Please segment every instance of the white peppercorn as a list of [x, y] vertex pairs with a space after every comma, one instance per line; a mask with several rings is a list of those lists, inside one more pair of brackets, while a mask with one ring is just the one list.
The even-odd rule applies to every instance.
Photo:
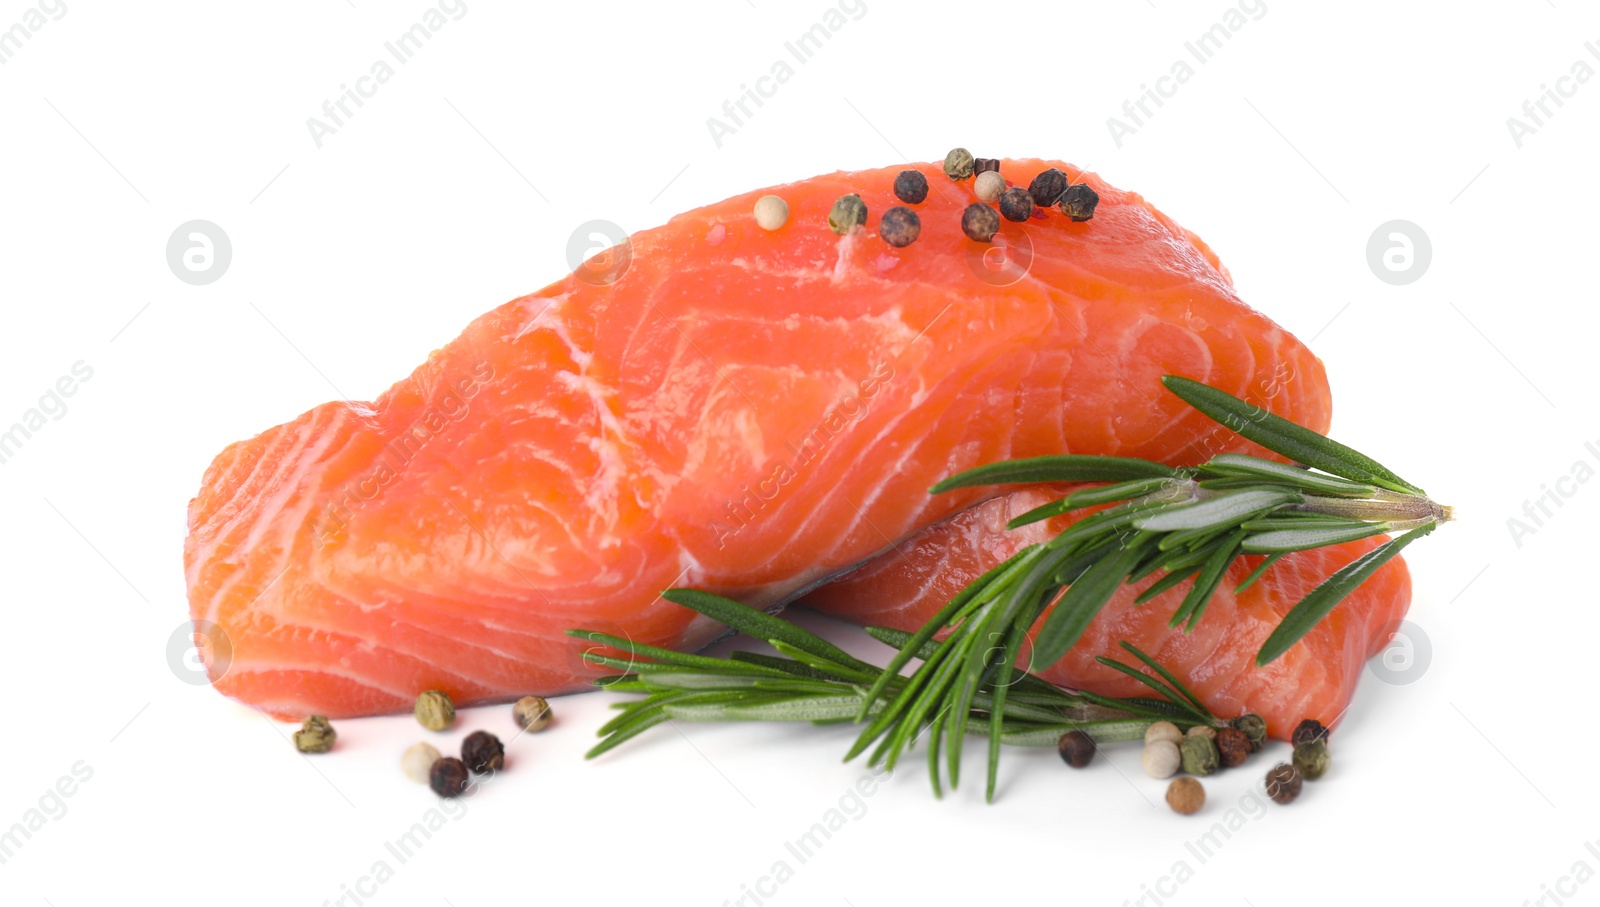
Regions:
[[1146, 744], [1141, 757], [1142, 767], [1149, 776], [1160, 779], [1169, 778], [1177, 772], [1181, 765], [1181, 756], [1177, 744], [1168, 739], [1161, 739]]

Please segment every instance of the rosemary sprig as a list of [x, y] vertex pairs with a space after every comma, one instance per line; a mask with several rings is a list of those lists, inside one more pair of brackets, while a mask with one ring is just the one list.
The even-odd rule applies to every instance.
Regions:
[[[889, 692], [875, 687], [857, 718], [876, 712], [851, 753], [876, 743], [890, 764], [928, 715], [950, 711], [949, 726], [959, 736], [978, 691], [994, 688], [997, 671], [1020, 660], [1028, 632], [1037, 624], [1029, 666], [1046, 668], [1064, 656], [1123, 584], [1163, 573], [1136, 601], [1144, 602], [1187, 581], [1190, 587], [1169, 621], [1192, 631], [1230, 567], [1240, 556], [1267, 555], [1235, 589], [1236, 594], [1250, 587], [1284, 554], [1399, 531], [1407, 532], [1333, 574], [1288, 613], [1256, 655], [1261, 666], [1282, 655], [1394, 554], [1452, 514], [1374, 459], [1213, 387], [1170, 375], [1164, 386], [1208, 417], [1303, 467], [1243, 455], [1225, 453], [1196, 466], [1176, 469], [1131, 458], [1047, 457], [985, 465], [953, 476], [932, 487], [933, 493], [971, 486], [1046, 481], [1109, 483], [1072, 493], [1011, 520], [1012, 528], [1093, 506], [1111, 505], [1076, 521], [1047, 542], [1021, 551], [1012, 561], [978, 579], [916, 635], [916, 643], [946, 634], [882, 712], [876, 709]], [[1005, 715], [990, 724], [989, 795], [993, 794]], [[946, 753], [952, 785], [958, 777], [960, 746]], [[1003, 704], [1003, 684], [995, 695]]]
[[[679, 653], [595, 631], [576, 629], [567, 633], [617, 651], [617, 656], [590, 649], [582, 654], [589, 663], [621, 672], [595, 681], [608, 690], [644, 697], [613, 704], [621, 713], [599, 729], [600, 742], [585, 755], [593, 759], [667, 720], [801, 722], [823, 725], [874, 718], [891, 705], [871, 692], [863, 681], [870, 676], [873, 690], [901, 692], [912, 682], [892, 668], [869, 665], [797, 625], [725, 598], [690, 589], [671, 589], [662, 597], [764, 640], [782, 653], [778, 656], [734, 650], [725, 658]], [[959, 751], [962, 733], [982, 734], [998, 745], [1053, 746], [1066, 730], [1083, 730], [1099, 743], [1141, 739], [1151, 722], [1164, 719], [1185, 726], [1222, 724], [1176, 676], [1128, 642], [1121, 645], [1151, 672], [1103, 656], [1098, 661], [1151, 687], [1154, 698], [1114, 698], [1087, 691], [1069, 691], [1019, 669], [1009, 668], [1003, 681], [988, 683], [973, 692], [960, 723], [948, 709], [919, 716], [907, 738], [874, 753], [870, 762], [890, 766], [922, 733], [928, 733], [931, 781], [936, 794], [943, 793], [940, 753]], [[868, 635], [923, 660], [935, 656], [943, 644], [890, 628], [866, 627]], [[847, 760], [865, 750], [860, 739]], [[952, 761], [950, 787], [958, 782]]]

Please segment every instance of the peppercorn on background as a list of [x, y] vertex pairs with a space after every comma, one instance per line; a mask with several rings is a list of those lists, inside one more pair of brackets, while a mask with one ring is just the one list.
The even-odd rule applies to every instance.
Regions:
[[[584, 4], [300, 2], [253, 6], [16, 0], [0, 6], [0, 192], [0, 514], [8, 597], [0, 663], [14, 713], [0, 799], [0, 902], [67, 906], [200, 893], [233, 905], [489, 904], [514, 899], [732, 905], [953, 903], [1044, 898], [1108, 904], [1587, 903], [1600, 899], [1600, 795], [1573, 773], [1564, 736], [1600, 625], [1587, 572], [1600, 497], [1600, 413], [1593, 403], [1595, 139], [1600, 139], [1600, 12], [1574, 4], [1277, 3], [947, 4], [852, 0]], [[1333, 731], [1291, 744], [1228, 733], [1007, 751], [996, 805], [984, 805], [979, 774], [936, 802], [914, 754], [892, 774], [840, 761], [850, 728], [674, 723], [596, 761], [583, 760], [616, 697], [603, 693], [471, 708], [429, 700], [412, 715], [283, 723], [207, 689], [205, 645], [184, 616], [183, 507], [214, 451], [323, 399], [370, 400], [491, 304], [554, 281], [593, 254], [690, 207], [821, 173], [943, 160], [957, 147], [969, 181], [993, 158], [1058, 158], [1142, 194], [1217, 250], [1243, 298], [1310, 345], [1326, 365], [1337, 403], [1332, 436], [1371, 451], [1458, 509], [1446, 533], [1408, 551], [1414, 604]], [[960, 227], [977, 243], [1032, 206], [991, 179]], [[889, 650], [814, 613], [794, 618], [858, 656], [881, 664]], [[913, 251], [927, 216], [910, 204], [881, 239]], [[1062, 184], [1063, 213], [1092, 212], [1085, 188]], [[794, 216], [781, 200], [750, 212], [767, 226]]]

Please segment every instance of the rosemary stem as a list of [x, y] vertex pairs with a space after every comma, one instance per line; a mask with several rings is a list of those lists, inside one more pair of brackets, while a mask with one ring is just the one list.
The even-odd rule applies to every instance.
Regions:
[[1453, 519], [1452, 508], [1437, 503], [1426, 497], [1390, 493], [1381, 500], [1340, 498], [1306, 495], [1301, 503], [1287, 505], [1287, 509], [1356, 519], [1368, 522], [1386, 522], [1400, 524], [1420, 525], [1426, 522], [1443, 522]]

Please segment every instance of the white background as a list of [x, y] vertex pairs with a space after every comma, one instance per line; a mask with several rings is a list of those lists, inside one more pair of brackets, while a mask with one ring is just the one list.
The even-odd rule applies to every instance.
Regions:
[[[1, 424], [10, 425], [80, 359], [94, 374], [0, 471], [5, 738], [0, 829], [20, 819], [79, 760], [94, 773], [0, 870], [0, 901], [66, 907], [144, 899], [282, 905], [334, 902], [385, 858], [395, 873], [366, 904], [633, 903], [724, 905], [788, 858], [795, 871], [766, 904], [887, 905], [1028, 900], [1122, 905], [1160, 887], [1167, 903], [1274, 905], [1383, 901], [1519, 905], [1557, 887], [1595, 903], [1600, 853], [1593, 764], [1594, 532], [1600, 483], [1563, 482], [1563, 507], [1519, 543], [1506, 522], [1581, 462], [1600, 469], [1594, 385], [1598, 80], [1583, 85], [1518, 147], [1505, 121], [1590, 54], [1600, 16], [1575, 2], [1268, 4], [1119, 148], [1105, 124], [1230, 8], [1216, 2], [866, 4], [750, 121], [716, 147], [705, 123], [825, 14], [826, 0], [587, 5], [468, 3], [319, 150], [305, 125], [426, 10], [423, 2], [67, 3], [0, 68]], [[635, 230], [737, 192], [834, 170], [934, 159], [958, 143], [983, 156], [1059, 156], [1142, 193], [1215, 246], [1247, 300], [1308, 341], [1327, 364], [1337, 403], [1334, 432], [1458, 507], [1462, 518], [1407, 552], [1417, 584], [1411, 617], [1432, 658], [1401, 686], [1368, 676], [1334, 742], [1335, 768], [1291, 807], [1257, 811], [1204, 863], [1184, 846], [1240, 804], [1284, 746], [1208, 783], [1212, 804], [1197, 818], [1173, 816], [1128, 745], [1083, 773], [1069, 773], [1049, 750], [1006, 752], [1000, 803], [985, 807], [977, 784], [935, 803], [916, 759], [803, 866], [783, 848], [837, 804], [865, 769], [839, 763], [848, 729], [698, 726], [666, 727], [600, 763], [579, 759], [607, 710], [602, 694], [558, 700], [559, 725], [511, 744], [511, 767], [402, 866], [383, 849], [437, 802], [398, 774], [398, 750], [422, 733], [408, 718], [341, 721], [338, 752], [306, 760], [259, 714], [174, 677], [165, 644], [186, 617], [181, 555], [186, 503], [215, 452], [329, 398], [371, 398], [486, 309], [561, 277], [573, 228], [599, 217]], [[222, 225], [234, 245], [230, 270], [207, 287], [179, 282], [164, 260], [169, 233], [196, 217]], [[1392, 218], [1419, 224], [1433, 243], [1429, 270], [1405, 287], [1379, 281], [1365, 258], [1369, 234]], [[444, 748], [477, 726], [512, 735], [508, 709], [468, 712]], [[29, 4], [4, 0], [0, 30], [22, 20]], [[1162, 881], [1183, 860], [1193, 877]]]

